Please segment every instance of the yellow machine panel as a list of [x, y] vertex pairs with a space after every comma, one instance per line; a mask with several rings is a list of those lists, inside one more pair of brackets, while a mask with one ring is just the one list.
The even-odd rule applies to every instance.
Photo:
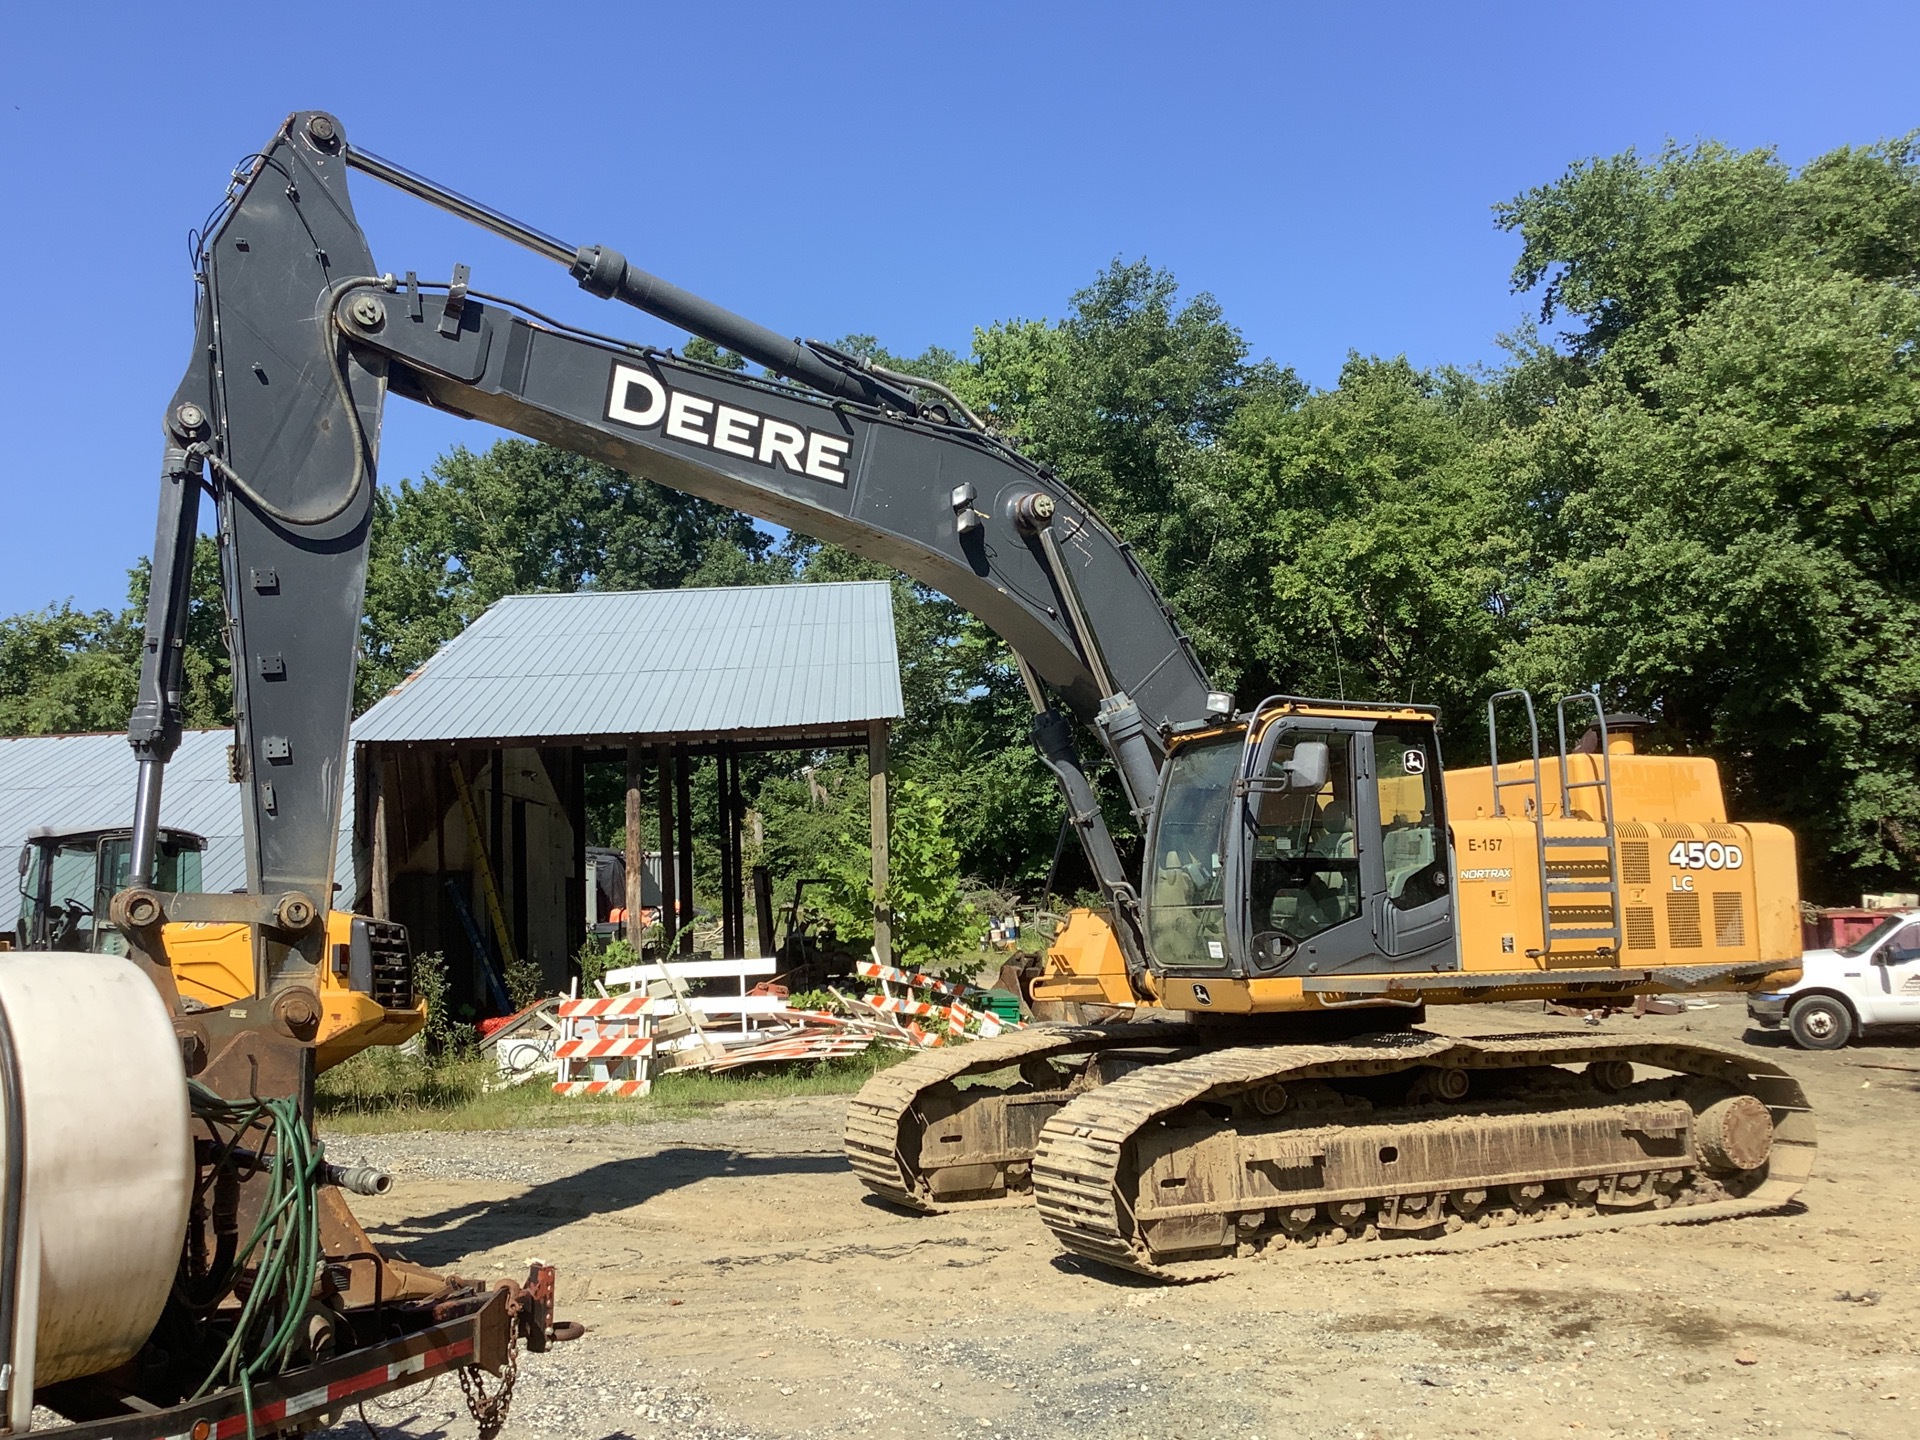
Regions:
[[[424, 1001], [409, 1008], [388, 1009], [376, 997], [353, 988], [347, 957], [352, 949], [353, 914], [336, 910], [327, 915], [328, 954], [336, 958], [316, 976], [322, 1016], [315, 1042], [315, 1071], [323, 1071], [370, 1047], [401, 1044], [423, 1029], [428, 1015]], [[238, 923], [170, 923], [163, 925], [160, 944], [183, 997], [214, 1009], [226, 1009], [246, 1003], [254, 994], [255, 962], [249, 925]]]
[[[1770, 824], [1728, 824], [1717, 766], [1710, 758], [1637, 755], [1629, 735], [1610, 740], [1611, 785], [1604, 785], [1600, 755], [1575, 752], [1566, 756], [1567, 789], [1563, 792], [1557, 765], [1541, 775], [1539, 815], [1525, 785], [1506, 792], [1507, 815], [1495, 817], [1491, 767], [1450, 771], [1445, 786], [1456, 856], [1457, 902], [1464, 970], [1511, 970], [1531, 959], [1547, 971], [1612, 964], [1682, 966], [1763, 961], [1796, 967], [1801, 951], [1796, 851], [1790, 831]], [[1542, 896], [1546, 880], [1606, 882], [1606, 846], [1553, 845], [1555, 837], [1588, 836], [1603, 843], [1610, 834], [1616, 850], [1622, 939], [1620, 954], [1543, 941]], [[1549, 895], [1552, 928], [1611, 924], [1611, 896]]]

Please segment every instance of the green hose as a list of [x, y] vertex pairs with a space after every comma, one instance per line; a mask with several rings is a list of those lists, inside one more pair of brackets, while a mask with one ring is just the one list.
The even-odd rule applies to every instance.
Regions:
[[266, 1167], [267, 1192], [251, 1235], [236, 1254], [230, 1275], [253, 1275], [229, 1339], [209, 1374], [190, 1398], [197, 1399], [212, 1391], [237, 1386], [242, 1390], [252, 1437], [252, 1384], [286, 1370], [308, 1316], [321, 1262], [318, 1219], [318, 1196], [324, 1161], [295, 1100], [289, 1097], [236, 1103], [225, 1100], [190, 1081], [193, 1116], [228, 1131], [229, 1137], [215, 1165], [231, 1163], [243, 1137], [258, 1126], [265, 1134], [254, 1148]]

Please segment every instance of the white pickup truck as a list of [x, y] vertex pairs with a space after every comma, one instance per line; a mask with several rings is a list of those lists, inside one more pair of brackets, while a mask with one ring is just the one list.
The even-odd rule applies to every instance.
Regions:
[[1805, 951], [1802, 980], [1783, 990], [1749, 995], [1749, 1018], [1767, 1029], [1785, 1026], [1795, 1044], [1809, 1050], [1838, 1050], [1863, 1031], [1887, 1025], [1920, 1025], [1920, 911], [1894, 911], [1846, 947]]

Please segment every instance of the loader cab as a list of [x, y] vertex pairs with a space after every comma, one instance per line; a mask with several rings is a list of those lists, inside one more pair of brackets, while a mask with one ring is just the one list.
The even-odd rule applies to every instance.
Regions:
[[[131, 831], [126, 829], [63, 831], [40, 828], [30, 832], [18, 858], [20, 900], [13, 940], [18, 949], [126, 954], [125, 940], [106, 917], [112, 896], [127, 885], [131, 872]], [[202, 887], [203, 838], [187, 831], [162, 829], [158, 841], [156, 887], [164, 891], [198, 892]]]
[[1174, 738], [1151, 829], [1144, 902], [1149, 946], [1156, 967], [1183, 975], [1278, 977], [1456, 968], [1450, 856], [1435, 715], [1422, 707], [1360, 707], [1268, 702], [1245, 720]]

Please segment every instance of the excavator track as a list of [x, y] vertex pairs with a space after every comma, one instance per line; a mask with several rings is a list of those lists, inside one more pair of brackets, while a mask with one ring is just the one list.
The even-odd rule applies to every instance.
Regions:
[[1465, 1040], [1403, 1032], [1340, 1044], [1246, 1046], [1141, 1069], [1073, 1098], [1047, 1121], [1033, 1161], [1032, 1183], [1041, 1216], [1068, 1250], [1104, 1265], [1170, 1282], [1212, 1278], [1256, 1258], [1361, 1259], [1403, 1251], [1425, 1253], [1645, 1224], [1705, 1221], [1779, 1209], [1807, 1180], [1815, 1149], [1813, 1117], [1801, 1086], [1780, 1067], [1736, 1051], [1696, 1044], [1634, 1044], [1603, 1036], [1521, 1035]]
[[[926, 1051], [871, 1078], [849, 1104], [843, 1144], [853, 1171], [871, 1191], [893, 1205], [932, 1214], [958, 1203], [1025, 1197], [1034, 1145], [1043, 1122], [1087, 1086], [1088, 1076], [1058, 1074], [1049, 1061], [1070, 1058], [1086, 1061], [1103, 1052], [1150, 1045], [1158, 1059], [1188, 1036], [1178, 1023], [1148, 1022], [1097, 1026], [1034, 1026], [952, 1048]], [[961, 1088], [956, 1082], [1022, 1066], [1023, 1081], [1008, 1088]], [[926, 1154], [929, 1133], [940, 1150]]]

